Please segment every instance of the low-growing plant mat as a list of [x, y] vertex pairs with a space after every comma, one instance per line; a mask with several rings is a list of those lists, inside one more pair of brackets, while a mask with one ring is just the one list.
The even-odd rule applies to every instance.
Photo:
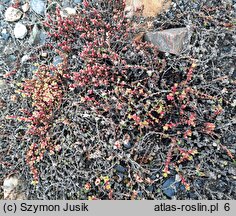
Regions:
[[[108, 0], [106, 1], [85, 1], [78, 8], [78, 15], [62, 17], [59, 4], [53, 4], [48, 10], [48, 15], [42, 23], [49, 36], [46, 45], [30, 48], [30, 58], [27, 63], [4, 75], [4, 87], [0, 91], [1, 102], [0, 137], [1, 179], [15, 173], [27, 184], [26, 191], [28, 199], [170, 199], [174, 197], [178, 199], [236, 199], [236, 174], [235, 153], [236, 147], [235, 120], [235, 107], [236, 103], [235, 90], [235, 1], [176, 0], [168, 11], [157, 16], [154, 21], [154, 30], [160, 30], [186, 26], [192, 29], [191, 40], [180, 56], [158, 52], [158, 47], [146, 42], [133, 40], [137, 30], [132, 28], [132, 21], [126, 19], [123, 12], [125, 5], [121, 0]], [[52, 63], [56, 55], [61, 60], [59, 64]], [[135, 22], [146, 22], [136, 16]]]

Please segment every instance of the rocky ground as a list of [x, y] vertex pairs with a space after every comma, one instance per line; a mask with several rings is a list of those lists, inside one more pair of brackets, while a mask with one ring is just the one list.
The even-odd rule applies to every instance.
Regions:
[[[236, 165], [235, 161], [236, 145], [236, 116], [236, 97], [235, 93], [236, 77], [236, 43], [235, 30], [236, 18], [236, 0], [173, 0], [169, 9], [154, 17], [134, 17], [137, 34], [133, 36], [140, 41], [150, 41], [159, 47], [162, 64], [156, 83], [148, 83], [152, 89], [158, 88], [165, 91], [166, 87], [182, 80], [185, 72], [192, 62], [197, 65], [191, 85], [199, 97], [191, 98], [192, 107], [196, 107], [199, 122], [208, 121], [214, 113], [219, 112], [218, 116], [211, 120], [212, 124], [205, 128], [205, 132], [198, 126], [193, 132], [192, 139], [186, 141], [186, 145], [196, 148], [199, 152], [190, 162], [181, 164], [167, 176], [163, 176], [162, 170], [168, 153], [167, 139], [161, 140], [160, 136], [155, 129], [148, 131], [137, 141], [138, 131], [123, 130], [117, 134], [116, 121], [110, 122], [111, 118], [95, 117], [90, 113], [79, 113], [78, 108], [74, 108], [73, 103], [77, 97], [75, 93], [68, 95], [60, 113], [54, 112], [61, 117], [73, 118], [89, 131], [83, 137], [79, 126], [72, 126], [68, 123], [58, 124], [54, 127], [54, 132], [62, 144], [61, 154], [47, 155], [38, 167], [41, 177], [39, 183], [35, 185], [25, 160], [25, 155], [32, 138], [25, 136], [27, 126], [18, 122], [6, 120], [7, 115], [18, 115], [21, 108], [29, 107], [28, 101], [21, 100], [15, 92], [17, 83], [32, 76], [33, 70], [38, 67], [33, 63], [40, 63], [50, 61], [55, 67], [64, 61], [59, 54], [45, 52], [43, 47], [49, 40], [43, 22], [51, 12], [55, 9], [55, 5], [60, 5], [66, 16], [75, 14], [82, 0], [57, 1], [35, 0], [16, 1], [2, 0], [0, 4], [0, 148], [0, 184], [3, 185], [4, 180], [8, 179], [4, 185], [6, 191], [19, 189], [19, 197], [26, 197], [30, 199], [174, 199], [236, 199]], [[118, 137], [121, 141], [115, 148], [110, 142], [114, 142]], [[182, 176], [190, 183], [190, 189], [186, 188]], [[178, 155], [172, 158], [177, 161]], [[214, 129], [208, 128], [214, 124]], [[32, 59], [35, 54], [39, 57]], [[4, 196], [9, 199], [9, 194]], [[12, 175], [13, 180], [9, 183]]]

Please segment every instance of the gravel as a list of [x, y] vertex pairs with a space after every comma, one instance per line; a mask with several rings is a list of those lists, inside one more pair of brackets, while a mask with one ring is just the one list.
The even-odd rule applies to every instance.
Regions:
[[25, 25], [21, 23], [18, 22], [18, 24], [17, 22], [14, 28], [14, 34], [15, 38], [22, 39], [27, 35], [27, 29]]

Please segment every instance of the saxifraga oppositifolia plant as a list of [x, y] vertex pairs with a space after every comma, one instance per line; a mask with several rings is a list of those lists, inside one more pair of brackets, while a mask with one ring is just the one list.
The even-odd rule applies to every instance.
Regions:
[[[54, 120], [53, 115], [55, 108], [62, 109], [61, 102], [66, 94], [74, 93], [78, 95], [80, 108], [112, 119], [117, 126], [117, 130], [121, 131], [128, 128], [138, 135], [133, 141], [137, 143], [142, 136], [150, 131], [156, 132], [169, 141], [169, 149], [163, 169], [163, 176], [167, 178], [171, 168], [179, 173], [182, 182], [189, 190], [189, 185], [183, 176], [178, 170], [178, 165], [184, 162], [192, 160], [192, 156], [198, 153], [197, 148], [187, 145], [192, 136], [192, 131], [199, 127], [201, 132], [210, 135], [214, 133], [215, 125], [210, 122], [201, 123], [197, 117], [196, 106], [192, 103], [193, 97], [207, 98], [213, 100], [211, 96], [201, 94], [191, 87], [191, 82], [196, 64], [192, 61], [184, 76], [183, 82], [174, 83], [164, 88], [160, 88], [160, 73], [163, 61], [159, 60], [158, 48], [147, 42], [133, 41], [135, 31], [132, 27], [131, 22], [124, 16], [125, 1], [119, 0], [107, 0], [105, 1], [83, 1], [76, 15], [65, 17], [64, 18], [58, 6], [54, 14], [49, 15], [44, 23], [50, 37], [49, 48], [61, 56], [63, 63], [57, 67], [50, 65], [39, 65], [34, 77], [23, 82], [20, 92], [31, 100], [34, 111], [30, 113], [25, 110], [23, 111], [27, 117], [12, 117], [29, 123], [28, 134], [37, 138], [37, 142], [33, 142], [27, 154], [27, 160], [35, 181], [38, 181], [39, 175], [36, 164], [42, 160], [44, 155], [48, 153], [53, 154], [55, 150], [60, 150], [60, 146], [56, 145], [48, 133]], [[229, 156], [233, 159], [233, 155], [226, 149]], [[171, 162], [174, 154], [176, 162]], [[143, 162], [144, 158], [139, 161]]]

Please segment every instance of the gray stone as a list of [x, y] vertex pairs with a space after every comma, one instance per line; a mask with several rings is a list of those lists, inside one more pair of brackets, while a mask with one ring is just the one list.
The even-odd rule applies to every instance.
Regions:
[[25, 188], [25, 186], [21, 180], [16, 176], [13, 176], [6, 178], [3, 183], [4, 195], [4, 199], [11, 200], [21, 200], [26, 199], [26, 196], [24, 192]]
[[10, 35], [11, 34], [7, 32], [7, 29], [3, 29], [1, 33], [1, 37], [6, 41], [9, 39]]
[[81, 0], [74, 0], [75, 5], [76, 4], [79, 4], [83, 1]]
[[61, 14], [62, 17], [66, 17], [76, 15], [76, 9], [75, 8], [67, 7], [63, 9], [60, 14]]
[[40, 45], [44, 45], [46, 42], [47, 35], [45, 31], [40, 31], [39, 39], [39, 43]]
[[18, 46], [17, 46], [13, 43], [7, 43], [4, 47], [3, 52], [6, 56], [9, 55], [10, 55], [18, 51], [19, 50]]
[[126, 168], [125, 168], [122, 166], [118, 164], [113, 168], [118, 172], [119, 172], [123, 173], [126, 172]]
[[228, 172], [230, 174], [231, 174], [236, 177], [236, 167], [229, 167]]
[[168, 179], [163, 183], [162, 188], [163, 192], [166, 196], [170, 198], [174, 196], [176, 192], [174, 185], [175, 181], [175, 180], [174, 178], [170, 178]]
[[9, 7], [8, 9], [7, 7], [7, 11], [6, 9], [4, 16], [5, 14], [5, 20], [9, 22], [13, 22], [19, 20], [22, 16], [23, 14], [20, 10], [13, 7]]
[[40, 15], [44, 15], [44, 14], [46, 7], [46, 1], [44, 0], [30, 0], [30, 5], [33, 10], [38, 14]]
[[4, 4], [8, 4], [12, 2], [11, 0], [1, 0], [1, 3]]
[[204, 172], [206, 173], [206, 174], [209, 178], [210, 179], [216, 180], [217, 178], [217, 177], [216, 173], [209, 171]]
[[170, 29], [161, 31], [151, 32], [147, 32], [144, 37], [146, 41], [148, 41], [152, 43], [157, 46], [160, 51], [169, 53], [179, 55], [184, 48], [189, 43], [190, 33], [189, 29], [187, 28], [172, 28], [174, 29]]
[[124, 140], [123, 144], [126, 149], [130, 149], [132, 146], [130, 141], [128, 140]]
[[29, 43], [33, 45], [37, 44], [39, 42], [40, 38], [40, 31], [36, 23], [33, 28], [29, 39]]
[[17, 57], [13, 54], [8, 56], [7, 55], [7, 59], [9, 62], [13, 62], [16, 61]]
[[154, 188], [153, 185], [148, 185], [150, 186], [147, 186], [146, 190], [150, 192], [153, 192]]
[[168, 179], [163, 183], [162, 188], [164, 194], [168, 197], [173, 199], [173, 198], [175, 195], [178, 189], [181, 189], [182, 191], [186, 191], [185, 187], [181, 182], [177, 176], [177, 180], [174, 178], [172, 177]]
[[24, 55], [21, 59], [21, 64], [23, 64], [30, 59], [30, 56], [28, 55]]
[[62, 64], [63, 59], [59, 56], [55, 56], [53, 59], [53, 65], [56, 66], [60, 64], [61, 62]]
[[3, 10], [4, 12], [4, 8], [5, 9], [3, 5], [0, 5], [0, 10], [1, 14]]
[[0, 80], [0, 93], [6, 88], [6, 84], [5, 80], [1, 79]]
[[124, 11], [125, 16], [128, 18], [132, 18], [134, 15], [134, 11], [133, 11], [131, 6], [126, 6], [125, 10]]
[[235, 107], [236, 105], [236, 100], [235, 98], [231, 104], [232, 107]]
[[41, 44], [39, 45], [44, 45], [46, 41], [47, 35], [45, 31], [39, 29], [38, 25], [36, 23], [33, 28], [29, 39], [29, 43], [32, 45]]
[[26, 26], [21, 23], [16, 23], [14, 30], [14, 34], [15, 38], [22, 39], [27, 35], [27, 30]]
[[28, 2], [26, 2], [26, 3], [21, 6], [23, 7], [21, 7], [23, 12], [25, 13], [29, 10], [30, 6]]

